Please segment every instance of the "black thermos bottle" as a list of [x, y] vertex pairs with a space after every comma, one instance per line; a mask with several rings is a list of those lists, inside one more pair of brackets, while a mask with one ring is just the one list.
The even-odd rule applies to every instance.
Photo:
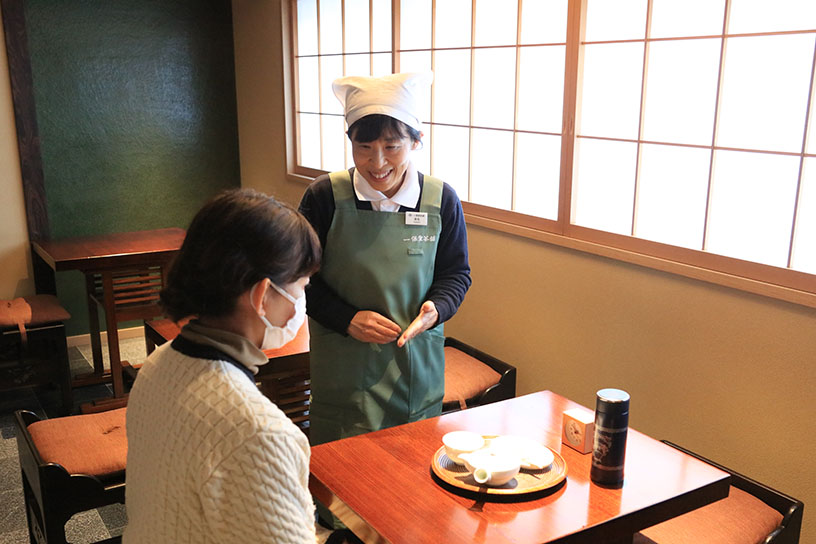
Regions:
[[590, 476], [592, 481], [596, 483], [612, 485], [621, 483], [624, 478], [624, 463], [628, 426], [629, 405], [630, 397], [627, 392], [617, 389], [602, 389], [597, 392], [595, 418], [595, 428], [593, 454]]

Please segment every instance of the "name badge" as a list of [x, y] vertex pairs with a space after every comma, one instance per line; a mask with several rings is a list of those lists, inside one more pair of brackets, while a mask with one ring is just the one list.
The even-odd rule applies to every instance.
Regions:
[[405, 225], [426, 226], [428, 223], [428, 218], [427, 213], [419, 212], [406, 212], [405, 217]]

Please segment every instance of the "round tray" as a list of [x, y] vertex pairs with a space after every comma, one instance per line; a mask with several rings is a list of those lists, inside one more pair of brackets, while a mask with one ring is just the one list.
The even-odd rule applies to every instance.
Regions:
[[477, 483], [465, 466], [456, 464], [446, 456], [444, 445], [433, 456], [431, 467], [434, 474], [442, 481], [454, 487], [472, 492], [483, 493], [490, 495], [520, 495], [537, 492], [554, 487], [566, 479], [567, 471], [566, 463], [561, 455], [550, 448], [554, 456], [554, 461], [548, 469], [534, 470], [522, 469], [512, 480], [501, 486], [488, 486]]

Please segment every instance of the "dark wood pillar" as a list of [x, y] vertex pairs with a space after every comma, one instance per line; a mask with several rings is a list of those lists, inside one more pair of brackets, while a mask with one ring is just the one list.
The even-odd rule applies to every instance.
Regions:
[[50, 229], [46, 201], [42, 161], [34, 100], [33, 81], [27, 41], [25, 18], [25, 0], [2, 0], [1, 6], [10, 77], [25, 203], [29, 239], [33, 241], [50, 239]]

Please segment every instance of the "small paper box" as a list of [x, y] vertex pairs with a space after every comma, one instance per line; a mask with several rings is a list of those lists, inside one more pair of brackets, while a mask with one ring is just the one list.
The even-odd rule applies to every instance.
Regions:
[[563, 411], [562, 432], [562, 442], [568, 446], [584, 454], [591, 452], [593, 449], [594, 435], [594, 413], [585, 409], [577, 408]]

